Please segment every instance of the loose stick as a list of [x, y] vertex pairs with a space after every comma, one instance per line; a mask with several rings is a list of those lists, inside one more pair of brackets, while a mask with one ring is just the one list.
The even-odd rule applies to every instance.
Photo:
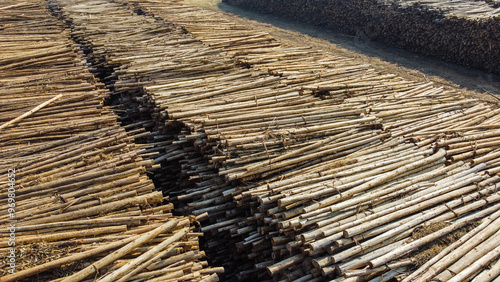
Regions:
[[44, 107], [55, 101], [63, 96], [61, 93], [53, 98], [39, 105], [31, 110], [16, 118], [1, 125], [0, 126], [0, 130], [2, 130], [9, 126], [10, 125], [15, 123], [29, 116], [38, 111]]
[[283, 270], [292, 265], [297, 264], [303, 261], [305, 257], [301, 254], [299, 254], [294, 256], [275, 264], [267, 267], [267, 270], [270, 275], [273, 275], [278, 272]]

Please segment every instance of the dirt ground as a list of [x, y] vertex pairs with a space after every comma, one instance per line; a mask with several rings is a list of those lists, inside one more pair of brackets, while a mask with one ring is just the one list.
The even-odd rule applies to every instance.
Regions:
[[257, 13], [237, 8], [221, 2], [221, 0], [185, 0], [187, 3], [225, 12], [228, 17], [234, 22], [245, 25], [249, 25], [257, 29], [266, 31], [278, 40], [288, 45], [299, 46], [308, 46], [334, 54], [348, 57], [358, 60], [363, 63], [369, 63], [377, 70], [382, 73], [392, 73], [416, 81], [432, 81], [439, 85], [458, 88], [463, 92], [482, 100], [500, 104], [500, 77], [477, 70], [470, 69], [394, 48], [389, 47], [358, 37], [348, 36], [305, 24], [281, 19], [275, 16]]

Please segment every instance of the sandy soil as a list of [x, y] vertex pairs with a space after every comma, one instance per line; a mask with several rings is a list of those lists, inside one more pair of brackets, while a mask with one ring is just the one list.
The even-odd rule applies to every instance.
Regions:
[[254, 28], [266, 31], [283, 43], [295, 46], [308, 46], [331, 53], [356, 59], [363, 63], [370, 63], [374, 68], [383, 73], [393, 73], [405, 78], [417, 81], [432, 81], [439, 85], [457, 88], [470, 95], [480, 99], [500, 104], [500, 77], [489, 74], [482, 71], [470, 69], [401, 50], [389, 47], [358, 37], [348, 36], [305, 24], [281, 19], [274, 16], [256, 13], [237, 8], [221, 2], [221, 0], [184, 0], [188, 3], [224, 12], [233, 21], [240, 24], [250, 25]]

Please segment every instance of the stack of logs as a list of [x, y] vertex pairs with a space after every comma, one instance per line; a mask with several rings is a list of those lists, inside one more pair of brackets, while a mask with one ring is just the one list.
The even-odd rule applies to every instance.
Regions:
[[1, 281], [15, 281], [28, 277], [34, 281], [78, 281], [97, 278], [101, 281], [126, 281], [137, 280], [164, 281], [168, 279], [206, 281], [218, 281], [217, 273], [224, 271], [221, 267], [207, 268], [207, 262], [201, 260], [205, 253], [199, 250], [199, 234], [191, 223], [195, 218], [172, 216], [173, 206], [161, 192], [156, 191], [146, 172], [158, 166], [146, 158], [150, 154], [148, 147], [135, 145], [133, 140], [150, 134], [141, 129], [127, 131], [117, 123], [117, 116], [102, 104], [108, 92], [91, 74], [79, 49], [71, 40], [69, 32], [60, 21], [52, 17], [44, 1], [3, 1], [0, 5], [0, 55], [0, 110], [2, 114], [0, 118], [0, 167], [2, 172], [0, 202], [3, 208], [0, 217], [0, 255], [2, 260]]
[[434, 0], [429, 1], [411, 0], [404, 1], [384, 0], [373, 0], [369, 1], [357, 0], [347, 2], [340, 0], [302, 1], [268, 0], [257, 1], [253, 0], [223, 0], [229, 4], [312, 24], [348, 34], [381, 42], [391, 46], [404, 49], [468, 67], [482, 69], [500, 75], [500, 13], [499, 7], [483, 1], [462, 0], [456, 1]]
[[[267, 113], [254, 108], [246, 114], [242, 110], [249, 106], [221, 101], [210, 101], [208, 105], [224, 103], [224, 113], [194, 105], [185, 107], [187, 112], [176, 116], [175, 101], [163, 102], [168, 115], [185, 123], [198, 119], [205, 131], [193, 133], [191, 139], [197, 138], [199, 144], [217, 139], [221, 156], [208, 156], [212, 163], [220, 163], [219, 175], [225, 175], [227, 180], [242, 179], [253, 184], [222, 192], [220, 199], [201, 201], [205, 205], [216, 203], [231, 194], [241, 207], [250, 208], [252, 215], [243, 222], [239, 218], [220, 221], [203, 229], [212, 232], [230, 232], [232, 237], [243, 236], [236, 247], [256, 262], [254, 270], [239, 271], [240, 279], [251, 273], [258, 274], [267, 266], [271, 276], [296, 264], [304, 267], [292, 267], [285, 276], [292, 280], [302, 275], [304, 282], [322, 274], [334, 275], [335, 271], [351, 278], [357, 275], [379, 275], [390, 270], [383, 267], [373, 271], [354, 271], [374, 257], [365, 256], [363, 261], [356, 261], [364, 251], [354, 243], [365, 239], [378, 255], [410, 240], [409, 236], [417, 225], [429, 225], [456, 217], [461, 217], [447, 228], [440, 229], [412, 245], [413, 250], [418, 249], [433, 239], [455, 230], [494, 211], [498, 205], [473, 216], [471, 212], [498, 201], [495, 185], [498, 166], [495, 151], [498, 147], [498, 112], [475, 100], [468, 100], [455, 93], [425, 84], [417, 84], [377, 74], [367, 66], [356, 65], [345, 59], [320, 55], [311, 50], [295, 50], [297, 57], [287, 56], [291, 49], [280, 46], [264, 34], [248, 35], [251, 31], [223, 20], [214, 12], [178, 5], [169, 1], [144, 1], [135, 5], [154, 15], [180, 23], [207, 45], [221, 48], [239, 61], [240, 65], [251, 66], [282, 77], [275, 89], [299, 88], [302, 95], [310, 93], [321, 95], [323, 106], [339, 104], [338, 108], [318, 107], [318, 114], [309, 106], [286, 110], [280, 115], [280, 107], [275, 106]], [[349, 125], [349, 137], [332, 135], [307, 126], [308, 118], [313, 125], [327, 124], [334, 128], [328, 115], [340, 118], [354, 115], [373, 116], [383, 119], [382, 130], [391, 132], [392, 143], [388, 141], [377, 146], [377, 137], [367, 141], [368, 131], [356, 136], [356, 128]], [[170, 95], [183, 92], [181, 86], [164, 85], [146, 88], [152, 96], [162, 88]], [[227, 40], [238, 36], [268, 39], [256, 47], [239, 38]], [[346, 224], [360, 225], [365, 226], [350, 238]], [[194, 199], [212, 190], [206, 188], [182, 196]], [[297, 144], [300, 139], [300, 126], [304, 127], [308, 142]], [[476, 181], [487, 187], [475, 195], [472, 190]], [[420, 218], [420, 211], [427, 215], [429, 206], [434, 208], [431, 218]], [[392, 261], [391, 267], [406, 266], [413, 261], [404, 260], [401, 264]], [[491, 195], [486, 201], [473, 201], [477, 195]], [[386, 232], [403, 222], [410, 224], [390, 233]], [[374, 214], [365, 220], [353, 221], [364, 213]], [[396, 215], [390, 211], [411, 207], [407, 212]], [[332, 258], [336, 251], [340, 253], [341, 266]], [[385, 216], [371, 225], [366, 225], [367, 220]], [[458, 183], [450, 191], [442, 187], [450, 183]], [[458, 197], [472, 201], [471, 205], [453, 199]], [[380, 248], [388, 243], [386, 235], [394, 239], [388, 248]], [[188, 114], [210, 116], [188, 119]], [[392, 224], [383, 227], [386, 218], [392, 218]], [[258, 107], [257, 91], [246, 96], [255, 98]], [[460, 211], [447, 209], [459, 203]], [[376, 207], [381, 213], [369, 211]], [[403, 248], [398, 257], [406, 255]], [[236, 213], [229, 209], [226, 216]], [[402, 145], [406, 141], [417, 145]], [[252, 181], [253, 176], [264, 180]], [[345, 111], [335, 115], [339, 108]], [[324, 229], [334, 233], [323, 234]], [[408, 198], [397, 201], [402, 195]], [[360, 142], [352, 142], [357, 136]], [[219, 211], [227, 207], [220, 205]], [[221, 27], [213, 32], [215, 26]]]
[[[72, 35], [95, 57], [104, 58], [103, 64], [113, 71], [112, 89], [125, 97], [139, 96], [135, 98], [154, 119], [156, 136], [175, 136], [173, 140], [165, 142], [155, 162], [162, 165], [164, 171], [181, 171], [176, 186], [167, 188], [183, 211], [198, 216], [207, 239], [206, 245], [214, 263], [224, 265], [228, 271], [226, 278], [284, 279], [298, 281], [377, 279], [381, 282], [396, 276], [408, 276], [416, 260], [414, 255], [426, 251], [433, 240], [472, 226], [483, 220], [476, 228], [500, 228], [493, 223], [498, 213], [500, 196], [497, 190], [499, 162], [498, 144], [500, 111], [492, 106], [450, 90], [405, 80], [390, 74], [379, 74], [366, 65], [310, 49], [283, 46], [267, 34], [229, 23], [218, 13], [180, 4], [176, 1], [83, 1], [57, 1], [50, 2], [72, 26]], [[477, 269], [453, 269], [471, 277], [486, 264], [497, 259], [494, 238], [476, 255], [484, 263]], [[164, 20], [191, 22], [181, 28]], [[421, 228], [428, 230], [420, 237], [415, 236]]]

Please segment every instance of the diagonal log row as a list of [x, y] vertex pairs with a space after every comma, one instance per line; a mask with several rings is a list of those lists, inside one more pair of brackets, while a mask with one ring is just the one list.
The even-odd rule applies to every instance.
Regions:
[[0, 107], [2, 114], [0, 118], [0, 167], [5, 176], [1, 179], [0, 204], [7, 209], [0, 216], [0, 249], [2, 260], [2, 281], [15, 281], [29, 277], [36, 280], [80, 281], [92, 277], [107, 281], [125, 281], [141, 279], [171, 279], [217, 281], [217, 274], [224, 269], [208, 267], [198, 241], [201, 234], [194, 231], [193, 218], [172, 216], [172, 203], [162, 203], [169, 198], [157, 191], [145, 172], [158, 166], [147, 158], [147, 149], [134, 144], [134, 139], [151, 134], [141, 129], [126, 131], [117, 122], [117, 116], [108, 108], [103, 106], [103, 100], [109, 93], [91, 74], [79, 49], [71, 40], [69, 31], [47, 11], [44, 0], [26, 2], [4, 1], [0, 6], [2, 32], [0, 64], [1, 71]]

